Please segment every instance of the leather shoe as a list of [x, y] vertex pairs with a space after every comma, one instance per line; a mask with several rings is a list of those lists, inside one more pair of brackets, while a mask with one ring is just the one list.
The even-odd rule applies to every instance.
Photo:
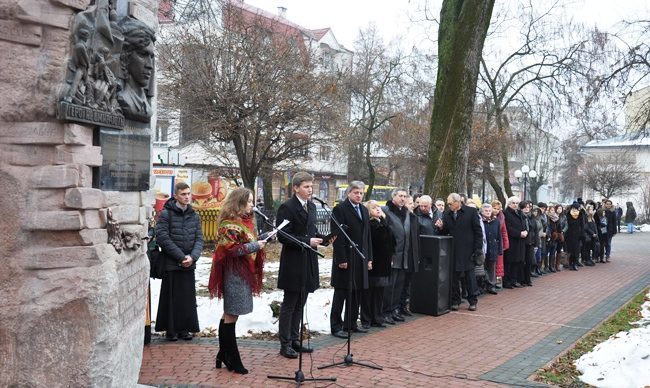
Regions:
[[396, 323], [392, 318], [391, 316], [385, 316], [384, 319], [383, 323], [389, 324], [391, 325], [395, 325]]
[[294, 341], [293, 343], [292, 341], [292, 349], [297, 352], [304, 353], [311, 353], [313, 352], [313, 348], [311, 348], [304, 346], [301, 347], [299, 342], [298, 341]]
[[290, 359], [294, 359], [298, 357], [298, 354], [292, 347], [288, 346], [282, 346], [280, 350], [280, 355]]
[[182, 332], [179, 334], [179, 338], [188, 341], [193, 339], [192, 335], [188, 332]]
[[475, 304], [470, 304], [470, 306], [468, 308], [469, 311], [476, 311], [477, 309], [477, 305]]
[[493, 295], [497, 295], [499, 293], [495, 290], [497, 289], [491, 288], [489, 288], [485, 291], [488, 291], [486, 292]]
[[459, 309], [459, 305], [457, 304], [452, 304], [451, 307], [450, 307], [452, 311], [458, 311]]
[[177, 341], [178, 339], [176, 334], [170, 332], [165, 334], [165, 339], [169, 341]]
[[510, 289], [514, 289], [514, 286], [511, 284], [505, 284], [504, 283], [503, 288]]
[[353, 332], [362, 333], [367, 333], [368, 331], [368, 329], [363, 327], [364, 326], [355, 326], [357, 327], [353, 327], [352, 330]]
[[393, 312], [392, 317], [394, 321], [400, 322], [404, 322], [405, 320], [403, 316], [396, 312]]
[[340, 330], [331, 334], [336, 337], [341, 338], [347, 339], [348, 335], [346, 331], [342, 330]]
[[371, 326], [372, 327], [385, 328], [386, 326], [386, 324], [382, 323], [371, 323], [370, 327]]
[[513, 287], [516, 288], [521, 288], [525, 287], [521, 284], [517, 282], [513, 284]]
[[403, 316], [414, 316], [408, 308], [403, 308], [400, 310], [400, 314]]

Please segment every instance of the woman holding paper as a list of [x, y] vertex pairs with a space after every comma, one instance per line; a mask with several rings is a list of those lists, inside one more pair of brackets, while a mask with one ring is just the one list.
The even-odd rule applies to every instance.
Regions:
[[220, 322], [218, 335], [219, 343], [219, 349], [216, 359], [216, 368], [221, 368], [222, 363], [231, 371], [242, 374], [248, 373], [241, 360], [236, 340], [235, 327], [238, 316], [250, 313], [253, 309], [253, 295], [258, 295], [262, 288], [265, 240], [257, 238], [252, 211], [254, 202], [252, 190], [241, 187], [229, 193], [220, 211], [216, 248], [214, 254], [208, 287], [211, 297], [223, 298], [224, 304], [224, 313]]

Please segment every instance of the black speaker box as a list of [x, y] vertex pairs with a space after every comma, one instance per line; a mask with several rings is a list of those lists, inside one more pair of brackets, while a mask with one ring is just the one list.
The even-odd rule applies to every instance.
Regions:
[[453, 266], [453, 238], [449, 236], [436, 236], [420, 235], [420, 257], [419, 270], [413, 274], [410, 298], [410, 308], [413, 312], [436, 316], [450, 312], [451, 298], [451, 286]]

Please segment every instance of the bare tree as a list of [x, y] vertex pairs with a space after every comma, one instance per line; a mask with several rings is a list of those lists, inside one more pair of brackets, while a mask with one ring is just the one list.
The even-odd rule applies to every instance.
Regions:
[[[507, 27], [513, 29], [503, 20], [518, 21], [520, 25], [518, 46], [510, 52], [502, 55], [498, 52], [484, 52], [481, 61], [481, 66], [479, 92], [490, 100], [492, 110], [490, 114], [501, 136], [511, 136], [508, 116], [508, 108], [514, 105], [526, 105], [522, 102], [528, 89], [536, 90], [552, 99], [561, 97], [558, 92], [563, 76], [572, 70], [577, 54], [582, 46], [583, 42], [571, 43], [561, 48], [561, 36], [569, 30], [558, 28], [558, 21], [555, 13], [558, 7], [557, 2], [552, 4], [548, 9], [537, 10], [530, 1], [518, 9], [519, 14], [514, 17], [505, 13], [497, 16], [494, 21], [490, 33], [496, 36], [505, 32], [500, 29]], [[503, 171], [503, 187], [493, 185], [497, 180], [490, 176], [489, 180], [497, 194], [503, 190], [508, 197], [513, 195], [509, 174], [509, 159], [510, 153], [509, 142], [502, 142], [499, 152]], [[495, 63], [493, 58], [499, 58]]]
[[403, 66], [404, 57], [398, 52], [391, 52], [383, 43], [375, 27], [371, 24], [367, 29], [360, 31], [359, 37], [355, 43], [355, 59], [352, 73], [349, 79], [349, 87], [351, 99], [351, 130], [349, 140], [350, 147], [349, 172], [349, 179], [363, 179], [367, 181], [368, 187], [366, 195], [366, 200], [370, 198], [376, 178], [376, 173], [372, 158], [373, 144], [377, 144], [380, 134], [397, 114], [397, 101], [404, 71]]
[[332, 128], [340, 125], [341, 103], [338, 94], [338, 75], [319, 71], [314, 51], [314, 42], [309, 33], [286, 21], [260, 13], [242, 3], [231, 1], [198, 0], [181, 4], [177, 2], [179, 22], [163, 31], [163, 43], [159, 47], [163, 75], [159, 93], [164, 104], [180, 112], [182, 132], [193, 140], [203, 141], [219, 153], [236, 160], [243, 184], [253, 188], [257, 176], [263, 170], [268, 173], [277, 164], [307, 157], [309, 147], [316, 142], [327, 140]]
[[429, 158], [425, 178], [425, 192], [435, 197], [445, 196], [451, 192], [459, 192], [463, 190], [466, 180], [469, 144], [471, 135], [472, 117], [476, 93], [476, 86], [482, 49], [489, 25], [495, 0], [472, 1], [444, 0], [441, 8], [438, 43], [438, 68], [430, 128], [430, 137], [428, 151]]
[[619, 154], [613, 154], [593, 156], [587, 157], [582, 169], [582, 175], [584, 175], [585, 185], [597, 192], [604, 197], [609, 198], [615, 195], [624, 193], [624, 191], [638, 186], [641, 172], [635, 160], [635, 155], [630, 153], [621, 153]]

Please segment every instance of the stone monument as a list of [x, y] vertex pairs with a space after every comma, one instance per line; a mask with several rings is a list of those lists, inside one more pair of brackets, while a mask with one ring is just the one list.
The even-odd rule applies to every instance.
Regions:
[[146, 296], [149, 268], [142, 239], [146, 234], [153, 199], [149, 191], [150, 140], [153, 113], [155, 20], [157, 0], [47, 0], [0, 1], [0, 90], [3, 102], [0, 106], [0, 185], [6, 194], [0, 204], [0, 250], [4, 262], [0, 270], [0, 386], [125, 387], [137, 384], [142, 355]]

